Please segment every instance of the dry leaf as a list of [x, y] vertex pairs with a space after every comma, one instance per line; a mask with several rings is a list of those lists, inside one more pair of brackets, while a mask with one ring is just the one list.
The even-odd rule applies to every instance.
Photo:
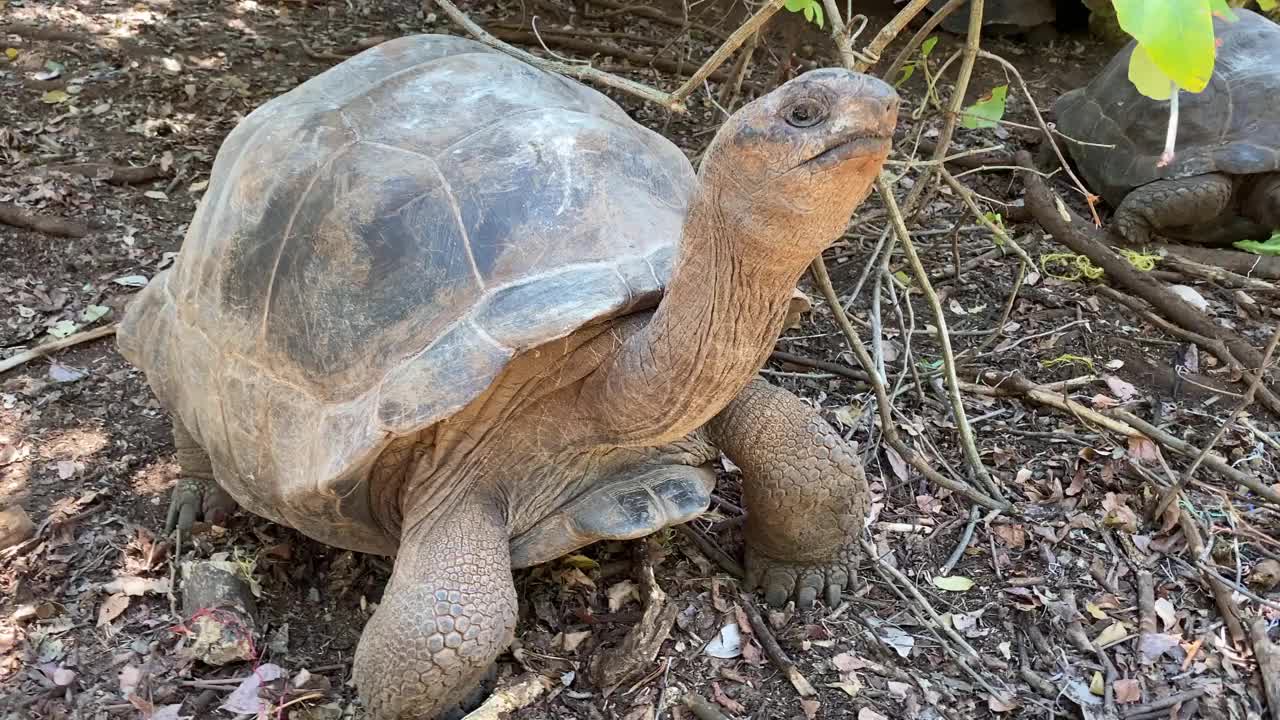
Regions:
[[731, 713], [742, 714], [746, 712], [745, 706], [725, 694], [717, 682], [712, 682], [712, 699]]
[[864, 707], [859, 710], [857, 717], [858, 720], [889, 720], [885, 716], [867, 707]]
[[800, 701], [802, 710], [807, 720], [814, 720], [820, 707], [820, 701], [809, 699], [803, 699]]
[[1111, 392], [1121, 401], [1126, 401], [1138, 396], [1138, 392], [1134, 385], [1113, 375], [1104, 375], [1103, 378]]
[[1008, 547], [1012, 549], [1020, 549], [1025, 546], [1026, 532], [1024, 525], [1017, 525], [995, 525], [992, 529], [993, 533]]
[[164, 594], [170, 592], [170, 584], [167, 578], [150, 579], [133, 576], [121, 576], [103, 585], [103, 590], [109, 593], [121, 593], [132, 596], [138, 596], [150, 593]]
[[1145, 461], [1158, 461], [1160, 456], [1158, 446], [1151, 440], [1144, 436], [1130, 436], [1128, 439], [1128, 455], [1132, 458], [1140, 462]]
[[97, 624], [98, 628], [108, 625], [115, 619], [121, 615], [128, 607], [130, 603], [130, 599], [128, 595], [122, 593], [118, 593], [110, 596], [103, 602], [99, 609]]
[[1163, 624], [1163, 628], [1167, 630], [1174, 627], [1177, 623], [1176, 611], [1171, 602], [1166, 598], [1159, 598], [1154, 601], [1154, 611], [1160, 618]]
[[127, 697], [133, 694], [141, 680], [141, 673], [140, 669], [132, 665], [127, 665], [118, 672], [118, 681], [121, 695]]
[[1108, 614], [1101, 608], [1093, 602], [1085, 602], [1085, 610], [1093, 617], [1099, 620], [1103, 620], [1108, 618]]
[[624, 580], [609, 587], [606, 593], [609, 611], [616, 612], [630, 600], [635, 599], [638, 603], [639, 599], [638, 587], [634, 581], [630, 580]]
[[964, 592], [970, 589], [974, 586], [974, 582], [969, 578], [961, 576], [951, 576], [947, 577], [934, 577], [933, 584], [940, 589], [955, 592]]
[[1103, 696], [1105, 692], [1104, 678], [1101, 672], [1095, 671], [1091, 679], [1089, 686], [1089, 691], [1096, 696]]
[[1114, 694], [1115, 702], [1119, 704], [1124, 704], [1138, 702], [1141, 698], [1141, 692], [1137, 679], [1121, 679], [1114, 682]]
[[581, 631], [579, 632], [572, 632], [564, 633], [561, 637], [561, 645], [565, 652], [574, 652], [582, 642], [592, 635], [590, 631]]
[[1012, 698], [1005, 699], [994, 695], [988, 695], [988, 708], [993, 712], [1009, 712], [1019, 707], [1016, 701]]
[[1100, 646], [1106, 646], [1125, 638], [1128, 634], [1126, 624], [1119, 622], [1114, 622], [1100, 633], [1095, 639], [1095, 643]]

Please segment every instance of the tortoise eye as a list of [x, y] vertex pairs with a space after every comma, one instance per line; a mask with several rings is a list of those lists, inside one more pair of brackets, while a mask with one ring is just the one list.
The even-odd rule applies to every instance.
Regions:
[[802, 99], [788, 107], [785, 114], [785, 120], [791, 126], [799, 128], [807, 128], [816, 125], [825, 120], [827, 111], [824, 105], [813, 99]]

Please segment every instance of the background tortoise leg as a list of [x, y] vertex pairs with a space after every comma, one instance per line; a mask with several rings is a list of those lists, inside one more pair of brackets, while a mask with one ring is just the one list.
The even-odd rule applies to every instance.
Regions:
[[594, 542], [605, 539], [627, 540], [648, 536], [666, 527], [690, 521], [707, 510], [716, 481], [715, 472], [709, 468], [678, 465], [662, 465], [631, 468], [594, 484], [592, 488], [511, 541], [512, 567], [522, 568], [550, 561]]
[[175, 418], [172, 423], [172, 429], [177, 461], [180, 467], [180, 477], [172, 493], [166, 521], [165, 534], [171, 533], [176, 527], [180, 534], [188, 534], [195, 520], [199, 519], [222, 526], [237, 508], [236, 502], [216, 482], [208, 454], [192, 437], [180, 420]]
[[1173, 180], [1158, 180], [1136, 188], [1127, 195], [1116, 210], [1112, 221], [1121, 235], [1134, 245], [1145, 245], [1152, 241], [1152, 233], [1168, 228], [1196, 225], [1212, 221], [1223, 213], [1230, 204], [1234, 188], [1231, 178], [1223, 174], [1211, 173]]
[[508, 530], [494, 505], [469, 497], [452, 512], [432, 514], [436, 521], [407, 524], [382, 602], [363, 630], [354, 661], [354, 679], [372, 720], [434, 720], [464, 698], [481, 683], [497, 657], [512, 642], [517, 616], [517, 599], [511, 571]]
[[[1247, 197], [1243, 206], [1243, 214], [1261, 224], [1270, 232], [1280, 230], [1280, 172], [1264, 174], [1253, 180], [1253, 186]], [[1258, 240], [1266, 240], [1265, 236]]]
[[711, 441], [742, 469], [744, 498], [748, 514], [745, 526], [747, 586], [764, 586], [769, 604], [780, 607], [793, 595], [800, 607], [809, 607], [820, 592], [829, 606], [837, 604], [841, 592], [855, 578], [858, 541], [868, 508], [868, 490], [861, 462], [841, 436], [810, 407], [785, 390], [758, 379], [752, 382], [707, 426]]

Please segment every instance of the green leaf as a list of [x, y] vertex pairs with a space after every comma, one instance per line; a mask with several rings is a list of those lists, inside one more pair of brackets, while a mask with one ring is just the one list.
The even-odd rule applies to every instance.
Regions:
[[998, 122], [1004, 116], [1008, 89], [1008, 85], [1002, 85], [992, 88], [990, 93], [972, 105], [965, 109], [962, 125], [969, 129], [991, 128], [996, 126]]
[[964, 592], [970, 589], [974, 586], [974, 582], [969, 578], [961, 576], [950, 576], [948, 577], [934, 577], [933, 584], [940, 589], [955, 592]]
[[915, 63], [905, 63], [901, 70], [901, 76], [895, 83], [895, 88], [900, 86], [913, 76], [915, 69]]
[[1261, 255], [1280, 256], [1280, 230], [1275, 230], [1268, 240], [1261, 242], [1250, 240], [1239, 241], [1232, 244], [1243, 251]]
[[1170, 99], [1174, 81], [1157, 66], [1146, 50], [1145, 46], [1139, 45], [1134, 50], [1130, 58], [1128, 77], [1140, 93], [1152, 99], [1161, 101]]
[[1206, 87], [1212, 74], [1216, 53], [1212, 14], [1215, 0], [1112, 0], [1121, 28], [1136, 39], [1149, 55], [1152, 62], [1182, 88], [1194, 92], [1200, 92]]
[[1270, 11], [1280, 7], [1280, 0], [1258, 0], [1260, 8], [1264, 11]]
[[923, 57], [928, 57], [938, 42], [938, 36], [930, 36], [923, 41], [920, 50]]
[[817, 0], [786, 0], [783, 7], [790, 12], [802, 12], [807, 20], [814, 23], [820, 27], [823, 27], [824, 19], [823, 9]]

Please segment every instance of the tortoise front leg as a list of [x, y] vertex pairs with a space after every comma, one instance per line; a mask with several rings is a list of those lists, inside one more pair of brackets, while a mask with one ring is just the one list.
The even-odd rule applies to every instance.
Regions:
[[517, 615], [517, 599], [511, 571], [508, 533], [501, 516], [493, 504], [468, 497], [457, 508], [406, 524], [392, 574], [382, 601], [362, 633], [354, 660], [354, 679], [372, 720], [435, 719], [460, 701], [481, 682], [499, 654], [512, 642]]
[[1175, 228], [1211, 222], [1225, 211], [1230, 204], [1234, 188], [1230, 177], [1218, 172], [1179, 179], [1158, 180], [1136, 188], [1127, 195], [1116, 210], [1113, 221], [1120, 234], [1134, 245], [1144, 245], [1152, 242], [1152, 234], [1167, 228]]
[[165, 534], [171, 533], [176, 528], [180, 534], [188, 534], [197, 519], [216, 524], [224, 524], [238, 506], [232, 497], [217, 484], [208, 454], [191, 435], [180, 420], [175, 417], [172, 422], [172, 431], [177, 461], [180, 467], [180, 477], [172, 493], [166, 520]]
[[779, 607], [792, 595], [801, 607], [809, 606], [819, 594], [833, 607], [854, 576], [857, 547], [868, 506], [868, 490], [861, 462], [841, 436], [811, 408], [786, 390], [755, 379], [707, 427], [709, 439], [743, 470], [744, 500], [749, 514], [745, 525], [747, 582], [750, 587], [764, 586], [768, 603]]

